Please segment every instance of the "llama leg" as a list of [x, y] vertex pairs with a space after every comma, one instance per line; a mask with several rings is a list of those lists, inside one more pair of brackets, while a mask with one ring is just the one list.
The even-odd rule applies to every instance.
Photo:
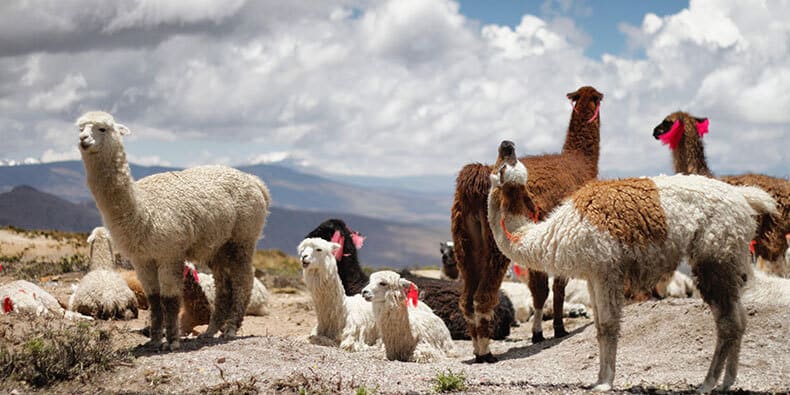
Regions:
[[620, 322], [624, 300], [622, 283], [615, 282], [608, 284], [597, 283], [593, 285], [595, 296], [596, 315], [595, 319], [597, 331], [597, 338], [599, 345], [599, 370], [598, 379], [592, 391], [607, 391], [611, 390], [615, 373], [617, 345], [620, 327]]
[[722, 386], [729, 387], [734, 383], [737, 373], [737, 368], [740, 346], [746, 323], [744, 310], [739, 297], [740, 282], [741, 278], [734, 266], [710, 260], [692, 265], [693, 272], [697, 280], [697, 286], [705, 302], [709, 304], [715, 320], [717, 332], [716, 344], [710, 366], [704, 381], [698, 389], [699, 392], [710, 392], [715, 386], [724, 368], [725, 362], [727, 362], [727, 373]]
[[231, 268], [229, 277], [231, 294], [229, 315], [227, 319], [222, 327], [223, 337], [228, 338], [234, 338], [238, 329], [241, 325], [248, 305], [250, 300], [254, 278], [252, 266], [252, 255], [254, 251], [254, 243], [250, 245], [238, 243], [228, 243], [225, 248], [227, 252], [229, 268]]
[[476, 281], [465, 281], [463, 283], [463, 290], [459, 302], [459, 306], [462, 313], [467, 324], [468, 331], [472, 341], [473, 347], [473, 354], [477, 357], [479, 354], [477, 326], [474, 317], [474, 295], [476, 291], [478, 282]]
[[167, 343], [162, 346], [162, 349], [176, 350], [180, 348], [180, 333], [178, 325], [178, 320], [183, 288], [183, 261], [178, 261], [171, 264], [164, 264], [159, 266], [159, 281], [161, 292], [161, 304], [163, 312], [165, 332]]
[[150, 341], [145, 345], [158, 348], [162, 342], [163, 332], [162, 328], [163, 316], [160, 293], [160, 288], [158, 278], [158, 271], [156, 263], [152, 261], [144, 262], [133, 261], [133, 265], [138, 279], [142, 286], [148, 302], [150, 310]]
[[208, 326], [205, 332], [198, 337], [203, 338], [212, 338], [220, 329], [228, 316], [231, 305], [231, 300], [230, 281], [226, 272], [227, 268], [211, 266], [215, 284], [214, 308], [210, 317]]
[[543, 308], [548, 297], [549, 290], [548, 283], [548, 275], [543, 272], [536, 271], [529, 269], [529, 276], [528, 287], [531, 293], [533, 300], [533, 306], [535, 310], [532, 323], [532, 342], [535, 343], [545, 340], [542, 330]]
[[559, 276], [555, 276], [552, 283], [553, 299], [553, 326], [555, 339], [569, 335], [564, 326], [563, 319], [563, 315], [565, 295], [565, 288], [568, 282], [567, 278]]
[[503, 255], [493, 253], [488, 265], [491, 269], [484, 272], [474, 296], [475, 323], [477, 327], [478, 343], [478, 353], [476, 358], [476, 362], [494, 363], [498, 360], [493, 356], [489, 348], [490, 340], [492, 336], [492, 325], [495, 307], [498, 303], [498, 294], [507, 266], [507, 262]]

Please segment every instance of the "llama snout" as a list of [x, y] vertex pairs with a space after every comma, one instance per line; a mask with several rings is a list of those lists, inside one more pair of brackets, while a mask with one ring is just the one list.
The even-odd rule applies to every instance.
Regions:
[[362, 289], [364, 290], [361, 293], [362, 297], [367, 301], [370, 302], [373, 300], [373, 294], [370, 290], [366, 289]]

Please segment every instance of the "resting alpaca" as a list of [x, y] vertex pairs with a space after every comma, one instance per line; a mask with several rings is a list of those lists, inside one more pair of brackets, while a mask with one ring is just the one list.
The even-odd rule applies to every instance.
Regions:
[[[346, 295], [356, 295], [369, 283], [369, 278], [362, 270], [358, 257], [357, 245], [361, 246], [361, 235], [347, 228], [346, 224], [341, 219], [329, 219], [318, 226], [306, 237], [319, 237], [328, 241], [336, 240], [342, 247], [342, 254], [336, 253], [343, 259], [338, 261], [339, 273]], [[442, 318], [449, 329], [453, 339], [469, 339], [468, 328], [460, 309], [458, 302], [461, 292], [460, 284], [454, 281], [447, 281], [414, 276], [403, 271], [401, 275], [414, 282], [420, 290], [420, 297], [424, 302], [420, 306], [426, 304], [432, 308], [434, 312]], [[500, 294], [500, 300], [495, 309], [493, 321], [492, 338], [498, 340], [506, 338], [510, 334], [510, 330], [514, 317], [513, 306], [507, 298]]]
[[[129, 130], [104, 112], [88, 112], [76, 121], [79, 131], [79, 147], [85, 167], [87, 181], [105, 225], [113, 236], [114, 244], [123, 255], [131, 260], [149, 300], [151, 319], [151, 339], [148, 345], [165, 349], [176, 349], [180, 347], [178, 324], [178, 315], [181, 303], [183, 263], [188, 260], [208, 263], [217, 280], [217, 313], [212, 315], [209, 326], [202, 336], [211, 337], [221, 329], [225, 338], [233, 338], [243, 319], [253, 283], [252, 256], [267, 217], [271, 199], [267, 188], [257, 177], [224, 166], [207, 166], [152, 175], [135, 182], [131, 176], [121, 139]], [[167, 342], [162, 343], [163, 323]]]
[[[744, 174], [733, 176], [723, 176], [719, 178], [727, 184], [759, 187], [769, 193], [777, 203], [778, 213], [770, 215], [766, 214], [759, 217], [757, 232], [753, 249], [758, 258], [758, 269], [784, 277], [790, 277], [790, 263], [784, 258], [788, 247], [784, 236], [790, 232], [790, 180], [759, 174]], [[668, 145], [672, 153], [674, 169], [676, 173], [701, 175], [713, 177], [713, 173], [709, 170], [704, 151], [703, 136], [709, 132], [709, 120], [705, 118], [696, 118], [685, 112], [675, 112], [666, 117], [663, 122], [654, 128], [653, 137]]]
[[338, 269], [334, 254], [341, 248], [339, 244], [326, 241], [320, 238], [307, 238], [300, 243], [297, 250], [303, 267], [303, 277], [315, 306], [317, 318], [317, 325], [312, 331], [309, 339], [311, 343], [323, 345], [339, 345], [341, 349], [349, 351], [360, 351], [369, 346], [374, 346], [378, 338], [378, 330], [371, 305], [363, 300], [362, 295], [346, 296], [340, 280], [337, 274]]
[[109, 232], [103, 227], [96, 227], [87, 239], [90, 246], [90, 253], [91, 271], [82, 278], [74, 292], [69, 299], [69, 310], [101, 319], [132, 319], [138, 317], [138, 308], [136, 296], [119, 273], [114, 270], [115, 262], [115, 257]]
[[[491, 314], [497, 299], [497, 292], [509, 265], [507, 260], [497, 248], [487, 224], [486, 213], [487, 198], [490, 187], [490, 166], [477, 163], [464, 166], [459, 173], [451, 213], [451, 225], [456, 258], [464, 287], [460, 305], [469, 327], [476, 362], [497, 362], [489, 350]], [[592, 87], [587, 86], [566, 95], [575, 103], [561, 153], [530, 156], [519, 159], [533, 174], [530, 180], [530, 186], [539, 209], [533, 214], [540, 219], [547, 214], [567, 196], [588, 181], [596, 179], [598, 172], [600, 121], [599, 110], [603, 95]], [[530, 276], [529, 286], [535, 310], [532, 329], [532, 341], [537, 342], [544, 340], [542, 329], [543, 308], [549, 291], [547, 274], [535, 270]], [[554, 310], [553, 325], [555, 338], [567, 335], [562, 318], [566, 279], [561, 276], [555, 276], [552, 286], [554, 293]]]
[[506, 141], [500, 145], [498, 160], [491, 175], [492, 188], [489, 194], [488, 219], [498, 247], [512, 260], [533, 264], [538, 268], [561, 275], [586, 279], [593, 306], [599, 346], [599, 372], [595, 390], [610, 390], [614, 378], [617, 343], [626, 281], [633, 290], [650, 290], [663, 274], [672, 272], [686, 254], [703, 298], [711, 307], [717, 329], [717, 342], [711, 364], [700, 391], [708, 392], [713, 389], [726, 362], [723, 388], [729, 388], [736, 379], [741, 341], [746, 325], [746, 313], [741, 301], [742, 287], [753, 275], [748, 256], [748, 245], [756, 227], [755, 215], [775, 211], [775, 203], [767, 193], [754, 187], [736, 187], [701, 176], [665, 176], [594, 182], [577, 190], [571, 198], [556, 208], [544, 222], [534, 224], [528, 218], [533, 206], [527, 187], [528, 171], [517, 159], [513, 143]]
[[449, 332], [442, 319], [428, 310], [420, 309], [414, 304], [418, 303], [416, 296], [407, 298], [407, 290], [413, 289], [416, 293], [416, 286], [410, 281], [402, 278], [397, 273], [390, 271], [379, 271], [371, 275], [369, 284], [363, 289], [362, 294], [365, 300], [372, 302], [374, 316], [386, 351], [387, 359], [408, 362], [431, 362], [445, 358], [453, 348], [453, 343]]

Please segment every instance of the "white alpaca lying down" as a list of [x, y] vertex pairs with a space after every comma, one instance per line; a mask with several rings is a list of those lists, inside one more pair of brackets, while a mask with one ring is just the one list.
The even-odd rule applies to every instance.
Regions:
[[33, 314], [39, 316], [49, 316], [62, 317], [68, 319], [93, 320], [92, 318], [81, 314], [63, 309], [55, 297], [36, 285], [24, 280], [17, 280], [10, 283], [0, 286], [0, 308], [5, 315], [12, 312]]
[[337, 264], [333, 253], [341, 245], [318, 238], [307, 238], [298, 245], [298, 252], [303, 268], [303, 277], [315, 306], [317, 317], [317, 325], [310, 334], [309, 341], [314, 344], [337, 346], [348, 351], [359, 351], [375, 345], [379, 337], [378, 331], [371, 304], [366, 302], [361, 295], [346, 296], [340, 279], [337, 273]]
[[[417, 292], [416, 286], [411, 281], [401, 278], [399, 274], [391, 271], [380, 271], [370, 275], [370, 283], [362, 290], [362, 296], [368, 301], [372, 302], [373, 310], [383, 343], [386, 350], [387, 359], [408, 362], [430, 362], [446, 358], [448, 353], [454, 349], [450, 333], [442, 320], [431, 311], [418, 308], [414, 303], [419, 303], [416, 298]], [[414, 294], [413, 299], [406, 298], [410, 288]]]

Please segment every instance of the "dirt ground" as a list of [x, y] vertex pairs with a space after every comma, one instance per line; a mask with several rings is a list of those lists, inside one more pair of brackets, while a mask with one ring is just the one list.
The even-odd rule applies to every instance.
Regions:
[[[231, 393], [259, 392], [264, 393], [351, 393], [361, 389], [380, 394], [431, 393], [437, 373], [449, 370], [467, 375], [467, 393], [484, 394], [519, 393], [584, 394], [597, 375], [598, 357], [594, 326], [590, 318], [566, 319], [571, 335], [563, 339], [551, 339], [538, 344], [531, 344], [529, 324], [515, 328], [508, 340], [492, 342], [492, 350], [501, 362], [481, 365], [473, 364], [471, 341], [456, 341], [454, 355], [446, 361], [424, 364], [386, 361], [383, 349], [354, 353], [308, 344], [306, 338], [316, 321], [309, 296], [302, 291], [290, 289], [288, 294], [271, 290], [269, 315], [262, 317], [246, 316], [238, 339], [229, 341], [186, 339], [178, 352], [160, 353], [139, 347], [133, 348], [134, 362], [85, 380], [61, 383], [40, 391], [47, 393]], [[704, 378], [714, 346], [714, 326], [710, 311], [700, 299], [670, 299], [632, 304], [625, 309], [618, 352], [615, 393], [663, 393], [692, 391]], [[749, 313], [747, 331], [743, 342], [736, 390], [767, 393], [788, 393], [790, 385], [790, 307], [747, 305]], [[119, 345], [133, 347], [148, 340], [137, 332], [146, 325], [147, 311], [141, 311], [140, 318], [131, 321], [106, 323], [121, 328], [123, 335], [117, 338]], [[63, 275], [39, 284], [64, 302], [68, 298], [71, 283], [78, 281], [79, 276]], [[0, 388], [0, 393], [29, 392], [25, 387]], [[552, 335], [550, 321], [544, 321], [544, 334]], [[12, 280], [0, 275], [0, 284]]]

